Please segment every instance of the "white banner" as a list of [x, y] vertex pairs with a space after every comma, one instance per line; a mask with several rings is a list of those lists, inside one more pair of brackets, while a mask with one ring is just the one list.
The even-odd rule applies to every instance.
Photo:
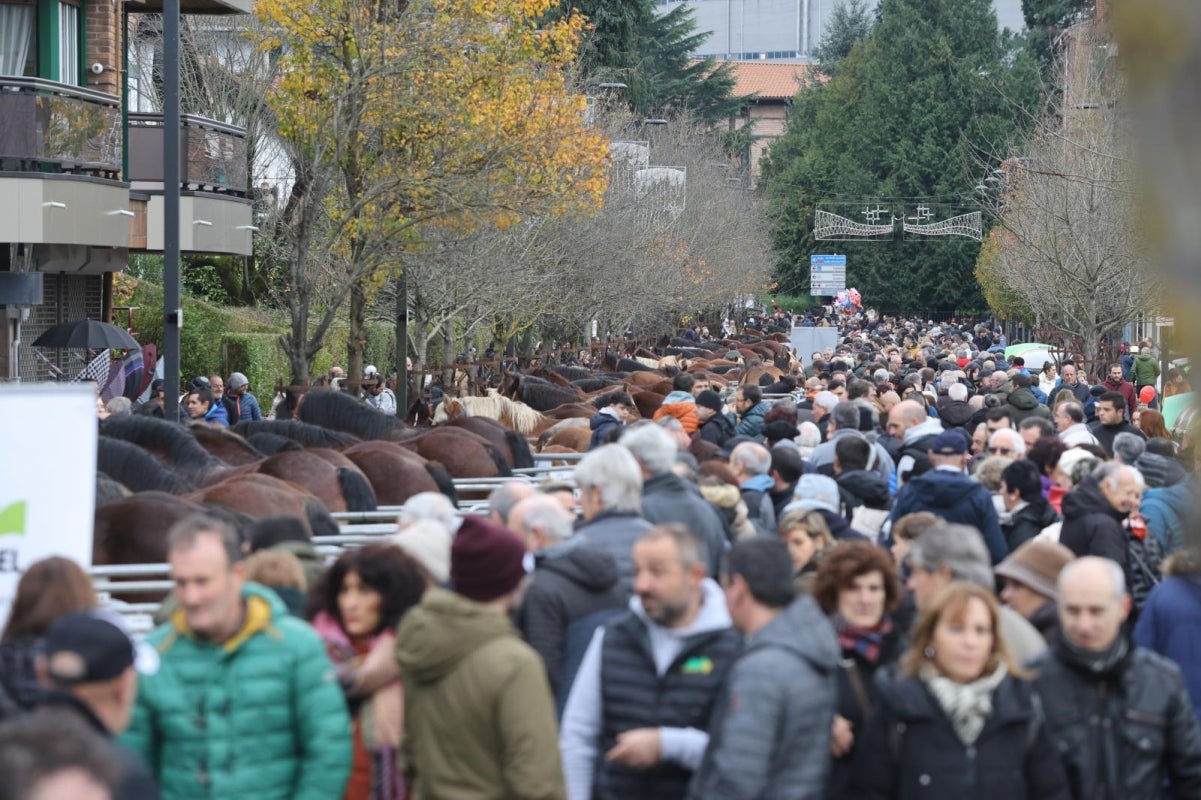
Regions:
[[37, 560], [53, 555], [67, 556], [87, 568], [91, 565], [98, 426], [95, 389], [90, 385], [50, 384], [0, 384], [0, 440], [3, 444], [3, 456], [0, 460], [0, 630], [6, 623], [21, 573]]

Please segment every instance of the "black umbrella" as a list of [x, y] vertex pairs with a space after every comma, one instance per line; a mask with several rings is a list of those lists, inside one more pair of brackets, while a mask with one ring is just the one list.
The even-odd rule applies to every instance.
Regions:
[[51, 328], [38, 337], [32, 344], [36, 347], [49, 347], [72, 348], [100, 350], [109, 349], [125, 350], [140, 349], [139, 343], [125, 330], [116, 326], [96, 320], [79, 320], [62, 323]]

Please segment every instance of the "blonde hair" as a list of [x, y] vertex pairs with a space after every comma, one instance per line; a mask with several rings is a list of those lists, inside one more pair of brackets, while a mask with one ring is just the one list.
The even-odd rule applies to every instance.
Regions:
[[254, 553], [245, 560], [245, 578], [269, 587], [284, 588], [296, 588], [303, 592], [308, 588], [303, 566], [294, 554], [282, 550], [264, 549]]
[[909, 677], [918, 677], [923, 667], [927, 665], [933, 666], [933, 642], [935, 630], [944, 617], [960, 622], [966, 615], [968, 607], [973, 599], [980, 600], [986, 607], [990, 617], [993, 641], [992, 650], [981, 674], [990, 674], [1003, 664], [1010, 675], [1023, 678], [1023, 674], [1016, 666], [1001, 634], [1000, 608], [991, 591], [981, 586], [964, 581], [953, 581], [935, 595], [922, 612], [912, 629], [909, 649], [903, 656], [900, 663], [902, 673]]
[[778, 525], [778, 534], [783, 537], [796, 528], [803, 528], [810, 537], [819, 541], [819, 551], [833, 546], [834, 540], [831, 532], [824, 518], [818, 511], [798, 509], [786, 513], [781, 519]]

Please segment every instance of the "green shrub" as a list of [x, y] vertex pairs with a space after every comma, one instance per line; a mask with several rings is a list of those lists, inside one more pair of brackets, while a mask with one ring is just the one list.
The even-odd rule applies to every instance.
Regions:
[[818, 298], [807, 295], [768, 295], [765, 304], [769, 311], [775, 306], [779, 306], [783, 310], [790, 311], [794, 313], [801, 313], [808, 309], [819, 306]]

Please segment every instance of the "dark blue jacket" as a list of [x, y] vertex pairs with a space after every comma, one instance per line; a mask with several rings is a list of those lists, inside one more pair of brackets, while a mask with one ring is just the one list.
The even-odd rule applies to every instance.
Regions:
[[1150, 591], [1134, 630], [1134, 639], [1137, 644], [1168, 658], [1180, 667], [1195, 712], [1201, 719], [1201, 575], [1170, 576]]
[[589, 450], [593, 450], [604, 444], [604, 438], [607, 433], [615, 428], [619, 428], [622, 424], [620, 420], [613, 416], [599, 411], [590, 418], [590, 428], [592, 432], [589, 446]]
[[960, 472], [941, 469], [933, 469], [909, 480], [898, 493], [891, 517], [894, 523], [907, 514], [918, 511], [930, 511], [953, 523], [971, 525], [980, 530], [994, 566], [1009, 553], [989, 491], [982, 485]]

